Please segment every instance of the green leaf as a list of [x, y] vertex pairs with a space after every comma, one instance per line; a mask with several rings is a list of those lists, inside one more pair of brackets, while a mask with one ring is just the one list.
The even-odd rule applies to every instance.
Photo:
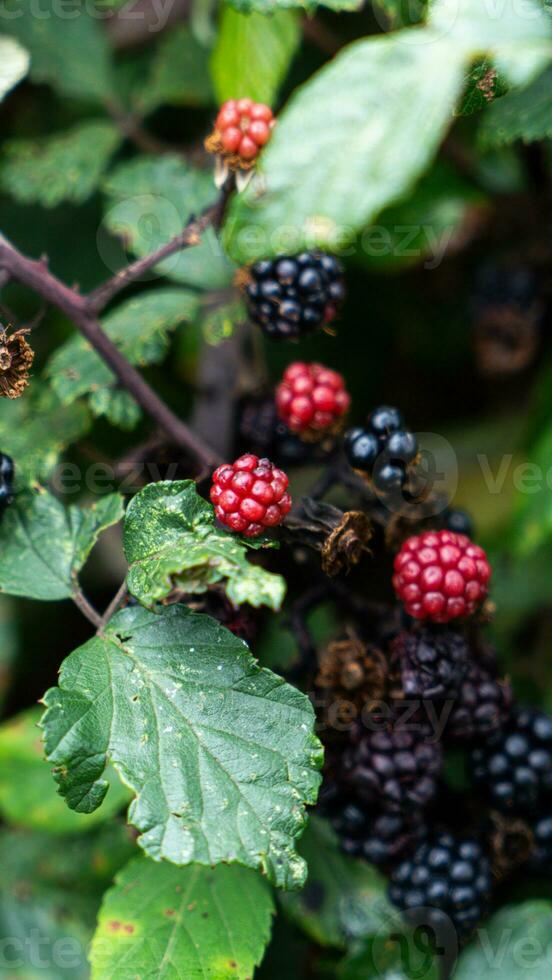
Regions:
[[428, 937], [419, 930], [411, 931], [404, 923], [399, 913], [394, 911], [378, 935], [370, 939], [365, 946], [354, 950], [342, 960], [337, 971], [337, 980], [440, 980], [441, 976], [439, 960], [428, 946]]
[[294, 839], [305, 828], [305, 804], [315, 802], [320, 779], [321, 746], [313, 734], [314, 712], [307, 697], [255, 663], [245, 644], [211, 618], [193, 613], [186, 606], [172, 605], [156, 613], [134, 606], [117, 613], [102, 633], [71, 654], [62, 664], [59, 688], [50, 689], [45, 699], [48, 709], [43, 719], [48, 759], [55, 764], [60, 791], [72, 808], [90, 813], [102, 803], [106, 788], [104, 773], [109, 759], [137, 796], [129, 811], [129, 820], [141, 831], [140, 844], [150, 857], [176, 864], [235, 862], [263, 870], [275, 884], [295, 888], [304, 882], [307, 867], [294, 849]]
[[499, 909], [485, 924], [482, 934], [482, 942], [475, 940], [461, 955], [454, 973], [454, 980], [472, 980], [495, 973], [503, 980], [550, 980], [550, 940], [552, 933], [552, 902], [544, 900], [533, 900]]
[[37, 707], [22, 713], [0, 727], [0, 811], [5, 820], [14, 825], [51, 834], [83, 833], [117, 813], [129, 802], [129, 794], [112, 770], [108, 775], [110, 787], [104, 807], [90, 815], [79, 814], [69, 809], [56, 792], [50, 766], [44, 758], [44, 750], [38, 725], [42, 711]]
[[237, 10], [244, 13], [257, 12], [263, 14], [272, 14], [275, 10], [297, 8], [312, 12], [318, 5], [336, 11], [352, 11], [357, 10], [363, 5], [363, 0], [229, 0], [230, 4]]
[[115, 885], [104, 896], [91, 953], [92, 980], [105, 980], [109, 977], [125, 980], [149, 976], [172, 980], [197, 980], [252, 977], [254, 969], [260, 962], [269, 939], [274, 908], [270, 889], [258, 874], [244, 868], [220, 865], [212, 869], [194, 865], [184, 869], [164, 863], [156, 865], [142, 857], [133, 860], [118, 874]]
[[346, 949], [348, 945], [378, 932], [390, 910], [386, 896], [387, 882], [374, 868], [365, 862], [352, 859], [342, 854], [334, 832], [325, 821], [313, 817], [298, 848], [308, 865], [310, 875], [303, 891], [281, 895], [281, 901], [287, 914], [319, 945]]
[[[135, 254], [144, 256], [165, 244], [180, 232], [192, 214], [197, 214], [214, 202], [217, 194], [211, 175], [193, 168], [179, 158], [167, 155], [159, 157], [141, 157], [118, 167], [104, 183], [109, 200], [105, 220], [107, 228], [115, 235], [119, 235]], [[160, 263], [157, 272], [173, 280], [200, 288], [212, 290], [226, 287], [232, 283], [233, 268], [226, 258], [213, 230], [209, 229], [202, 235], [202, 243], [198, 246], [181, 251]]]
[[0, 597], [0, 709], [2, 709], [11, 685], [13, 670], [19, 648], [19, 636], [20, 618], [13, 602], [6, 597]]
[[200, 44], [186, 24], [180, 24], [162, 37], [152, 63], [149, 77], [145, 81], [139, 95], [134, 99], [137, 110], [147, 114], [162, 104], [179, 105], [209, 105], [214, 99], [211, 80], [208, 68], [208, 50]]
[[535, 79], [530, 85], [522, 89], [511, 91], [493, 104], [485, 113], [479, 135], [481, 143], [484, 147], [494, 147], [512, 143], [518, 139], [528, 143], [552, 137], [552, 67]]
[[428, 0], [372, 0], [375, 14], [381, 26], [386, 29], [388, 25], [386, 21], [381, 22], [380, 13], [383, 13], [390, 23], [390, 26], [394, 28], [415, 24], [421, 21], [425, 17], [427, 10], [427, 4]]
[[228, 301], [205, 311], [201, 321], [201, 330], [204, 340], [209, 344], [215, 346], [227, 340], [233, 336], [237, 326], [246, 321], [247, 317], [247, 312], [245, 304], [241, 298], [233, 298]]
[[216, 93], [220, 102], [233, 98], [249, 97], [267, 104], [273, 104], [300, 42], [301, 31], [298, 17], [295, 11], [277, 10], [270, 16], [256, 13], [242, 14], [225, 4], [222, 10], [217, 41], [211, 60], [211, 70]]
[[426, 32], [420, 29], [364, 40], [349, 46], [304, 86], [298, 89], [282, 114], [263, 155], [259, 174], [233, 203], [225, 228], [225, 240], [233, 259], [244, 262], [283, 251], [282, 234], [286, 235], [286, 250], [297, 251], [317, 244], [332, 250], [344, 232], [360, 231], [387, 205], [406, 194], [429, 163], [450, 123], [462, 76], [462, 56], [434, 39], [431, 45]]
[[26, 75], [29, 68], [30, 60], [28, 52], [16, 41], [11, 38], [0, 35], [0, 101], [2, 101], [6, 94], [20, 82]]
[[260, 162], [258, 172], [245, 191], [232, 201], [223, 236], [229, 252], [236, 261], [247, 262], [285, 251], [296, 251], [316, 245], [332, 250], [373, 221], [382, 210], [407, 194], [431, 161], [452, 120], [453, 110], [461, 91], [467, 66], [488, 49], [510, 82], [527, 81], [550, 55], [550, 24], [538, 8], [518, 12], [514, 0], [507, 0], [507, 10], [497, 18], [478, 0], [469, 0], [459, 6], [456, 0], [439, 0], [434, 6], [430, 24], [356, 42], [345, 49], [295, 94], [282, 114]]
[[16, 460], [18, 482], [35, 479], [44, 480], [51, 474], [63, 449], [78, 439], [89, 429], [90, 415], [85, 405], [74, 406], [69, 410], [47, 386], [35, 381], [24, 397], [14, 400], [0, 399], [0, 447]]
[[87, 980], [89, 972], [86, 956], [102, 894], [116, 872], [132, 855], [133, 847], [124, 828], [114, 825], [97, 832], [78, 836], [55, 838], [47, 834], [1, 831], [0, 836], [0, 859], [2, 870], [0, 882], [0, 933], [3, 951], [0, 974], [3, 979], [42, 980]]
[[35, 82], [51, 84], [61, 95], [98, 102], [110, 97], [113, 90], [112, 68], [106, 30], [101, 20], [85, 6], [65, 10], [54, 0], [41, 0], [39, 15], [32, 0], [4, 0], [3, 4], [5, 12], [2, 18], [2, 30], [18, 40], [31, 54], [30, 78]]
[[47, 207], [53, 207], [64, 201], [81, 204], [94, 192], [113, 154], [122, 140], [118, 132], [110, 122], [92, 121], [82, 123], [62, 135], [57, 134], [37, 141], [13, 140], [5, 144], [4, 155], [0, 170], [0, 180], [4, 189], [22, 203], [37, 203]]
[[198, 495], [194, 481], [186, 480], [149, 484], [132, 499], [126, 512], [124, 532], [124, 548], [129, 567], [127, 584], [130, 592], [148, 606], [165, 597], [176, 587], [188, 593], [202, 593], [211, 585], [224, 580], [228, 598], [237, 605], [246, 602], [254, 606], [267, 605], [276, 610], [280, 608], [285, 592], [285, 583], [281, 576], [270, 573], [246, 560], [246, 546], [236, 535], [223, 531], [216, 526], [213, 506]]
[[138, 424], [142, 416], [141, 408], [127, 390], [107, 387], [103, 387], [90, 393], [89, 404], [93, 414], [97, 417], [105, 416], [110, 424], [124, 429], [131, 430]]
[[496, 98], [503, 95], [507, 89], [504, 79], [499, 74], [490, 59], [482, 59], [475, 65], [470, 70], [461, 102], [456, 111], [458, 115], [470, 115], [486, 107]]
[[5, 514], [0, 529], [0, 592], [48, 601], [72, 597], [75, 590], [76, 577], [102, 531], [122, 518], [122, 498], [116, 493], [98, 499], [97, 503], [87, 508], [72, 505], [66, 508], [49, 491], [27, 489], [18, 494], [15, 501]]
[[552, 426], [547, 426], [533, 449], [526, 474], [520, 476], [512, 525], [511, 544], [516, 555], [525, 559], [536, 552], [542, 545], [549, 542], [552, 535], [552, 496], [546, 478], [549, 471], [552, 448]]
[[[102, 321], [103, 328], [132, 364], [142, 366], [162, 361], [169, 343], [169, 332], [185, 321], [193, 320], [198, 311], [199, 303], [197, 295], [187, 290], [171, 288], [161, 288], [137, 296], [121, 304]], [[130, 408], [128, 394], [113, 390], [114, 375], [87, 341], [79, 335], [75, 335], [54, 353], [48, 364], [47, 373], [54, 391], [64, 404], [70, 404], [83, 395], [92, 394], [90, 406], [96, 415], [104, 414], [116, 424], [124, 423], [124, 427], [132, 427], [139, 416], [139, 409]]]
[[447, 255], [463, 245], [473, 226], [478, 227], [477, 219], [487, 205], [487, 198], [476, 186], [458, 175], [454, 168], [439, 159], [431, 170], [424, 176], [411, 195], [404, 201], [384, 210], [378, 219], [377, 225], [364, 231], [355, 259], [378, 271], [394, 271], [424, 262], [425, 268], [435, 269]]

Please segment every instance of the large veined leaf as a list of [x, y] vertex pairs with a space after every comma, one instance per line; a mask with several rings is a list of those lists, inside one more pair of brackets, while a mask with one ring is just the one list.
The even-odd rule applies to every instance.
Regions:
[[131, 500], [125, 516], [124, 546], [129, 568], [127, 583], [130, 592], [147, 606], [167, 596], [176, 587], [190, 593], [203, 592], [211, 585], [224, 580], [228, 597], [237, 605], [246, 602], [254, 606], [266, 605], [279, 610], [284, 597], [285, 585], [283, 578], [249, 562], [245, 545], [239, 538], [216, 527], [213, 507], [199, 496], [193, 480], [150, 483]]
[[133, 980], [137, 977], [158, 977], [164, 980], [198, 980], [252, 977], [254, 968], [260, 963], [269, 938], [274, 907], [270, 889], [258, 874], [245, 868], [220, 865], [212, 869], [196, 865], [183, 869], [164, 863], [156, 865], [142, 856], [130, 862], [118, 875], [115, 884], [105, 895], [91, 952], [92, 980]]
[[4, 189], [21, 202], [41, 204], [46, 207], [54, 207], [62, 201], [80, 203], [86, 200], [96, 188], [102, 175], [121, 140], [120, 135], [115, 126], [106, 121], [83, 122], [63, 135], [58, 134], [39, 141], [13, 140], [4, 147], [4, 159], [0, 168], [0, 180]]
[[59, 686], [46, 694], [47, 711], [43, 719], [47, 757], [55, 766], [60, 791], [72, 809], [90, 813], [101, 804], [106, 791], [105, 770], [109, 760], [136, 795], [128, 817], [141, 833], [139, 843], [151, 858], [177, 864], [235, 862], [263, 870], [276, 885], [298, 888], [305, 880], [306, 865], [295, 849], [295, 839], [305, 826], [305, 804], [316, 802], [322, 748], [313, 734], [314, 715], [309, 699], [268, 670], [259, 668], [244, 643], [211, 618], [191, 612], [186, 606], [173, 605], [155, 612], [132, 606], [114, 616], [103, 633], [72, 653], [62, 664]]
[[246, 96], [267, 104], [272, 104], [285, 77], [300, 40], [300, 24], [296, 12], [289, 10], [276, 10], [272, 16], [255, 13], [243, 14], [226, 5], [222, 9], [221, 20], [216, 45], [212, 55], [211, 68], [216, 93], [220, 103], [230, 98], [241, 98]]
[[14, 400], [0, 399], [0, 447], [16, 460], [18, 481], [38, 479], [45, 480], [52, 472], [63, 449], [82, 436], [90, 427], [90, 414], [85, 405], [77, 405], [67, 408], [47, 385], [35, 382], [23, 398]]
[[308, 863], [309, 875], [305, 888], [300, 891], [282, 895], [281, 900], [286, 913], [318, 944], [343, 948], [379, 932], [391, 909], [386, 897], [387, 882], [371, 865], [344, 855], [330, 826], [319, 818], [312, 818], [299, 846], [299, 851]]
[[67, 7], [52, 0], [41, 0], [40, 11], [36, 10], [33, 0], [3, 0], [5, 13], [2, 19], [2, 31], [19, 40], [31, 54], [30, 76], [33, 81], [48, 83], [63, 95], [96, 101], [101, 101], [112, 94], [113, 87], [112, 70], [106, 32], [101, 21], [87, 5]]
[[[168, 242], [181, 231], [193, 214], [197, 214], [215, 201], [217, 194], [211, 174], [194, 169], [179, 158], [166, 155], [159, 157], [142, 157], [119, 166], [105, 182], [108, 202], [105, 218], [106, 227], [114, 234], [121, 236], [126, 245], [139, 257], [148, 254]], [[213, 230], [209, 228], [203, 235], [201, 245], [177, 253], [160, 263], [157, 272], [179, 282], [205, 289], [217, 289], [230, 285], [233, 275], [233, 268], [225, 256]]]
[[437, 0], [429, 26], [407, 29], [353, 43], [296, 92], [281, 117], [261, 160], [257, 176], [231, 206], [225, 228], [225, 241], [234, 260], [245, 262], [283, 251], [297, 251], [317, 245], [331, 249], [374, 220], [381, 211], [407, 193], [430, 163], [453, 118], [453, 108], [461, 93], [466, 70], [475, 57], [489, 50], [510, 81], [527, 81], [550, 55], [549, 26], [540, 8], [530, 8], [535, 17], [524, 16], [510, 0], [499, 18], [473, 10], [472, 0], [459, 6], [456, 0]]
[[29, 53], [18, 42], [11, 38], [0, 35], [0, 101], [4, 98], [6, 94], [20, 82], [24, 78], [28, 71], [30, 62]]
[[2, 945], [2, 958], [0, 962], [0, 977], [5, 980], [88, 980], [90, 974], [87, 953], [102, 895], [114, 875], [131, 858], [134, 848], [124, 827], [113, 825], [92, 833], [70, 837], [53, 838], [47, 834], [3, 830], [0, 834], [0, 861], [2, 869], [0, 880], [0, 934]]
[[[105, 331], [133, 364], [142, 366], [160, 361], [166, 353], [169, 341], [169, 332], [185, 321], [195, 318], [199, 305], [197, 295], [184, 289], [162, 288], [128, 299], [105, 317], [102, 324]], [[76, 335], [59, 348], [50, 359], [47, 370], [53, 389], [64, 404], [70, 404], [85, 394], [93, 394], [89, 404], [95, 414], [105, 414], [118, 425], [128, 417], [128, 395], [124, 400], [125, 415], [121, 417], [121, 393], [113, 390], [114, 376], [104, 362], [85, 339]], [[135, 422], [140, 415], [135, 413], [129, 420]]]
[[96, 504], [84, 509], [75, 505], [64, 507], [49, 491], [28, 489], [17, 494], [15, 501], [5, 514], [0, 529], [0, 592], [48, 601], [71, 597], [75, 591], [77, 575], [102, 531], [122, 518], [122, 498], [116, 493], [99, 498]]
[[480, 132], [481, 143], [485, 147], [493, 147], [511, 143], [518, 139], [527, 143], [552, 137], [552, 67], [535, 79], [530, 85], [522, 89], [511, 91], [495, 102], [487, 111], [482, 121]]
[[16, 826], [55, 835], [87, 832], [97, 823], [105, 821], [121, 810], [129, 801], [129, 793], [112, 770], [108, 775], [110, 787], [104, 806], [92, 814], [80, 814], [68, 808], [57, 792], [51, 773], [51, 765], [44, 759], [44, 749], [38, 725], [42, 712], [38, 706], [18, 715], [0, 726], [0, 812], [6, 821]]
[[454, 973], [455, 980], [471, 980], [484, 976], [500, 976], [501, 980], [547, 980], [550, 976], [550, 943], [552, 932], [552, 902], [545, 900], [531, 900], [521, 904], [506, 906], [494, 914], [481, 930], [481, 938], [472, 942], [461, 955]]
[[139, 93], [134, 100], [137, 109], [142, 112], [151, 112], [161, 104], [184, 105], [204, 105], [213, 101], [213, 90], [208, 68], [208, 51], [197, 40], [187, 25], [180, 24], [162, 36], [152, 63], [149, 76], [142, 85]]

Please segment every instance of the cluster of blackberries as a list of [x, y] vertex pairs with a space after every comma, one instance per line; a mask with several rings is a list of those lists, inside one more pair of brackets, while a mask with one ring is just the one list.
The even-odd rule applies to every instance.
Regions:
[[344, 294], [343, 270], [340, 264], [333, 256], [320, 252], [305, 252], [295, 256], [281, 256], [256, 262], [247, 270], [245, 292], [249, 315], [252, 321], [260, 326], [266, 335], [275, 339], [296, 339], [333, 320]]
[[365, 427], [356, 427], [348, 431], [345, 438], [345, 451], [348, 461], [352, 468], [370, 477], [375, 488], [380, 494], [388, 494], [402, 491], [407, 481], [407, 469], [413, 462], [418, 454], [418, 445], [416, 436], [405, 428], [403, 417], [396, 407], [382, 406], [375, 409], [369, 416]]
[[7, 455], [0, 452], [0, 517], [13, 499], [13, 485], [15, 473], [13, 460]]

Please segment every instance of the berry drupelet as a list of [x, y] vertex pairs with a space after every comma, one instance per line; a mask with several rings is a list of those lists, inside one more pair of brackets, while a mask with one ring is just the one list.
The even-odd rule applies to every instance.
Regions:
[[246, 300], [251, 320], [259, 326], [267, 336], [277, 339], [297, 339], [334, 319], [338, 306], [344, 295], [343, 271], [339, 262], [331, 256], [320, 252], [305, 252], [295, 256], [282, 256], [257, 262], [248, 269], [244, 278]]
[[533, 851], [529, 863], [530, 870], [538, 874], [544, 875], [548, 877], [552, 876], [552, 805], [546, 816], [539, 818], [531, 828], [533, 835], [534, 844]]
[[225, 102], [220, 109], [215, 124], [214, 134], [206, 141], [206, 147], [209, 151], [220, 154], [232, 168], [248, 169], [252, 166], [264, 145], [268, 142], [275, 121], [270, 107], [247, 98], [237, 100], [232, 99]]
[[222, 464], [213, 474], [210, 495], [218, 520], [231, 530], [242, 534], [247, 537], [256, 537], [266, 529], [280, 524], [291, 508], [291, 497], [287, 491], [288, 477], [283, 471], [277, 468], [267, 459], [260, 459], [252, 454], [244, 454], [232, 464]]
[[363, 730], [352, 733], [352, 743], [345, 751], [343, 757], [343, 778], [350, 789], [365, 805], [382, 807], [387, 810], [406, 810], [425, 806], [431, 802], [437, 792], [437, 781], [442, 769], [442, 752], [439, 743], [432, 739], [430, 730], [422, 724], [410, 727], [390, 724], [377, 731]]
[[413, 849], [425, 837], [425, 821], [422, 811], [416, 810], [408, 813], [372, 810], [357, 802], [343, 800], [341, 807], [335, 806], [330, 819], [339, 839], [342, 850], [351, 856], [360, 857], [377, 866], [390, 866], [397, 860]]
[[377, 491], [383, 494], [392, 493], [402, 490], [407, 480], [407, 468], [415, 459], [418, 453], [418, 445], [415, 435], [405, 428], [403, 418], [398, 409], [390, 406], [381, 406], [372, 412], [365, 427], [357, 427], [349, 430], [345, 438], [345, 451], [348, 461], [352, 468], [370, 476]]
[[302, 362], [293, 362], [285, 371], [281, 382], [276, 389], [276, 404], [279, 417], [291, 431], [305, 435], [314, 435], [331, 430], [347, 411], [350, 404], [350, 397], [347, 393], [342, 375], [318, 363], [307, 364]]
[[418, 697], [426, 699], [439, 699], [455, 697], [459, 694], [462, 682], [468, 671], [470, 663], [470, 648], [463, 634], [449, 628], [423, 626], [399, 633], [392, 643], [392, 658], [401, 676], [403, 693], [408, 697]]
[[504, 727], [472, 751], [471, 768], [473, 779], [478, 789], [499, 812], [518, 815], [537, 814], [552, 803], [552, 717], [536, 709], [517, 709]]
[[459, 839], [448, 833], [441, 833], [433, 840], [421, 844], [410, 857], [399, 863], [392, 873], [389, 894], [390, 900], [410, 918], [420, 926], [419, 914], [426, 916], [426, 924], [434, 928], [438, 936], [452, 924], [461, 942], [466, 940], [484, 916], [487, 910], [492, 888], [492, 876], [490, 863], [481, 845], [475, 840]]
[[454, 743], [461, 743], [475, 741], [496, 732], [507, 720], [512, 705], [513, 695], [510, 684], [495, 677], [476, 663], [472, 663], [461, 684], [453, 703], [452, 709], [446, 723], [444, 738]]
[[397, 596], [403, 603], [408, 614], [417, 619], [427, 619], [437, 623], [444, 623], [473, 614], [487, 595], [491, 570], [484, 551], [465, 536], [446, 530], [426, 532], [408, 539], [395, 558], [393, 583]]

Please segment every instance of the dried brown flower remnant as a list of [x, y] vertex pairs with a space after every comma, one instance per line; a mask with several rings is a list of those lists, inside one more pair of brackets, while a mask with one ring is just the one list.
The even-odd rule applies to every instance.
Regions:
[[34, 352], [26, 339], [26, 335], [30, 332], [28, 328], [22, 328], [10, 334], [9, 329], [0, 325], [0, 396], [12, 399], [19, 398], [29, 383], [29, 374], [34, 358]]
[[517, 868], [525, 864], [532, 852], [534, 843], [533, 833], [529, 827], [523, 820], [505, 816], [493, 810], [490, 816], [491, 825], [490, 840], [494, 876], [499, 880], [509, 875]]
[[383, 653], [375, 647], [365, 645], [359, 638], [354, 631], [350, 629], [346, 637], [332, 642], [319, 654], [319, 668], [315, 683], [320, 687], [355, 704], [360, 708], [366, 705], [374, 705], [380, 703], [385, 694], [387, 675], [387, 665]]

